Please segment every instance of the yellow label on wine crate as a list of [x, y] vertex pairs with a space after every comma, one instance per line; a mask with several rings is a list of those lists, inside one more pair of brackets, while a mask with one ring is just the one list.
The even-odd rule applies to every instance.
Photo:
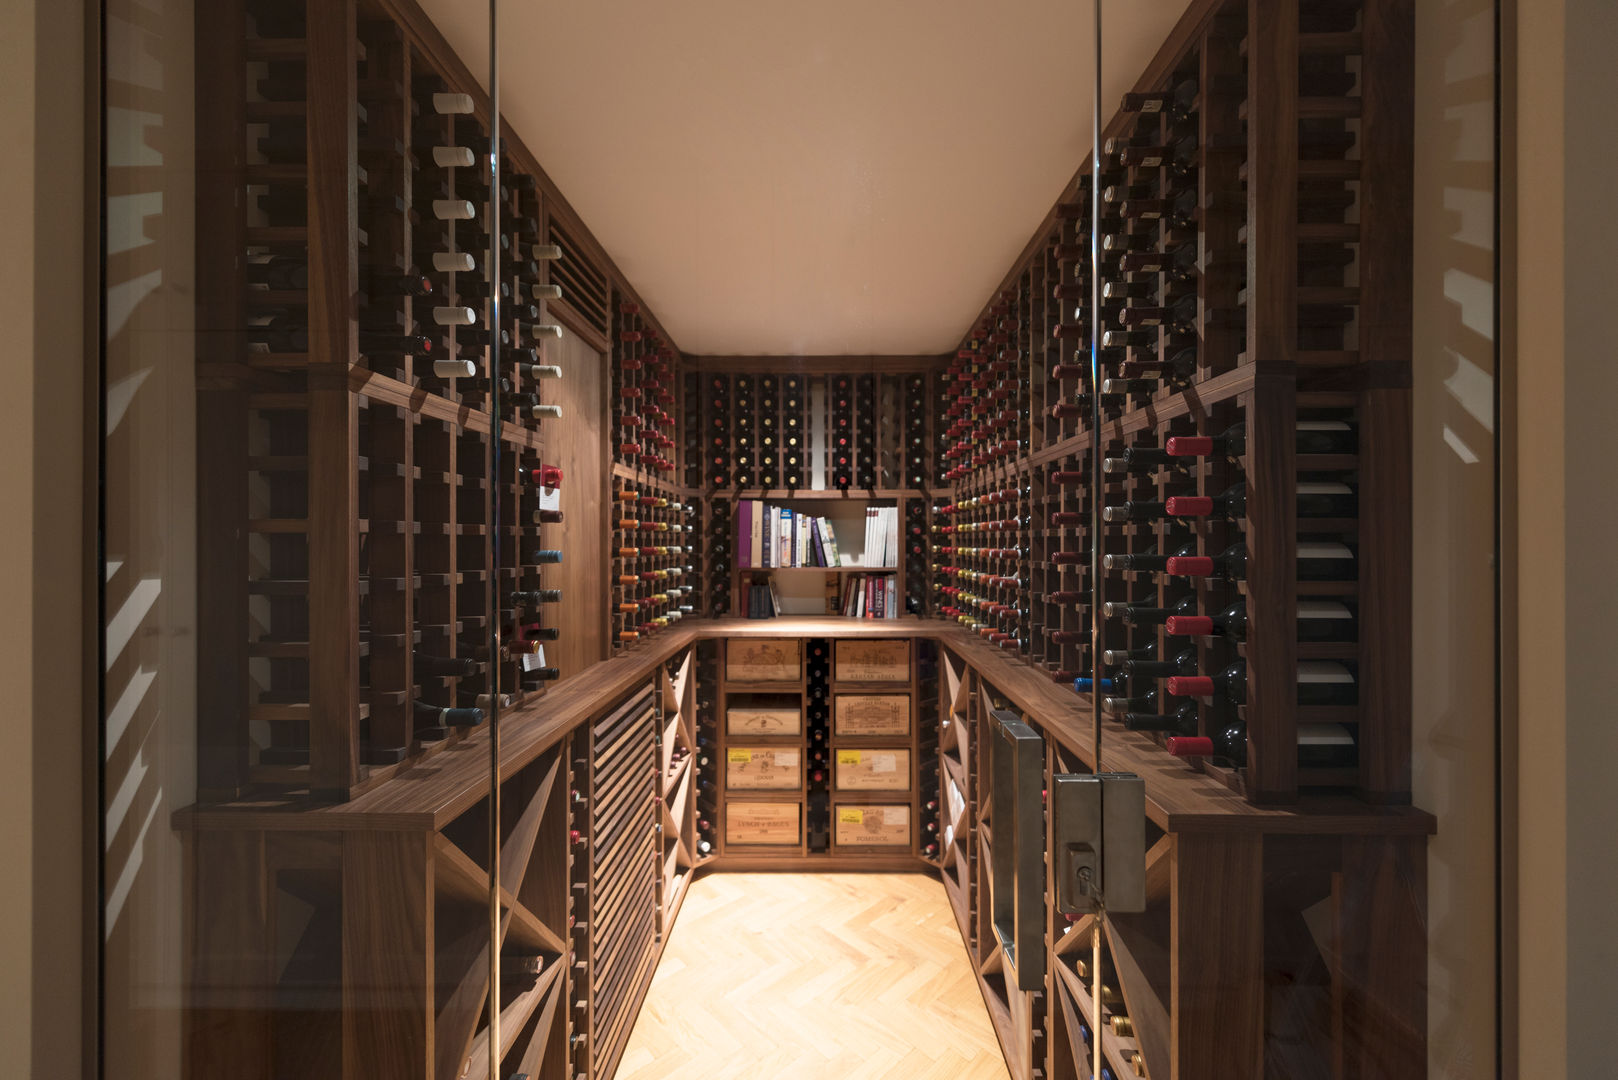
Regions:
[[861, 753], [857, 750], [838, 750], [837, 760], [839, 765], [847, 765], [858, 766], [861, 761]]
[[[911, 782], [911, 755], [908, 748], [896, 748], [889, 749], [869, 749], [857, 752], [839, 751], [836, 775], [836, 789], [847, 791], [909, 791]], [[856, 757], [846, 760], [843, 753], [853, 753]]]
[[767, 789], [788, 790], [801, 788], [802, 780], [800, 752], [797, 748], [753, 747], [729, 750], [726, 783], [728, 788], [755, 790]]
[[835, 844], [841, 848], [882, 847], [909, 848], [911, 844], [911, 811], [909, 805], [876, 805], [856, 806], [838, 805], [836, 815]]

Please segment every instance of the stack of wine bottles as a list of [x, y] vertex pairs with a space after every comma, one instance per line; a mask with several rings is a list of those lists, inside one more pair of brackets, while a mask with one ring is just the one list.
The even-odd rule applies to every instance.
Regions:
[[[1239, 37], [1212, 31], [1158, 82], [1129, 93], [1107, 127], [1098, 175], [1086, 164], [949, 363], [941, 464], [954, 491], [934, 505], [934, 582], [941, 612], [1020, 652], [1081, 694], [1099, 693], [1119, 727], [1151, 734], [1167, 751], [1260, 800], [1294, 798], [1300, 787], [1353, 787], [1378, 800], [1408, 797], [1408, 652], [1376, 644], [1408, 640], [1408, 302], [1408, 235], [1398, 208], [1408, 177], [1390, 169], [1408, 150], [1360, 143], [1362, 47], [1349, 4], [1302, 12], [1305, 49], [1260, 98]], [[1089, 655], [1092, 614], [1102, 618], [1106, 656]], [[1101, 442], [1102, 487], [1093, 489], [1091, 439]], [[1099, 584], [1088, 577], [1095, 543], [1106, 555]], [[1023, 364], [1031, 374], [1027, 407], [1013, 383]], [[1374, 320], [1360, 317], [1378, 289], [1385, 305]], [[1026, 438], [1016, 435], [1015, 416], [1036, 414]], [[1257, 139], [1253, 125], [1295, 124]], [[1098, 584], [1102, 611], [1089, 607]]]
[[921, 490], [934, 478], [930, 415], [934, 400], [928, 373], [880, 374], [867, 371], [810, 375], [789, 371], [762, 374], [707, 372], [686, 378], [686, 448], [701, 459], [700, 479], [708, 488], [790, 493], [811, 487], [817, 475], [824, 489], [845, 491]]
[[1030, 488], [1015, 475], [1007, 486], [985, 487], [970, 495], [974, 486], [957, 486], [957, 501], [934, 507], [935, 581], [940, 597], [939, 613], [955, 620], [1009, 652], [1026, 655], [1030, 648], [1029, 608], [1026, 592], [1029, 576]]
[[721, 643], [711, 640], [697, 642], [695, 675], [698, 689], [696, 716], [696, 739], [693, 781], [696, 803], [696, 834], [694, 854], [702, 860], [715, 854], [718, 835], [716, 823], [718, 819], [719, 733], [720, 714], [713, 699], [704, 695], [704, 688], [718, 686]]
[[722, 617], [730, 614], [732, 581], [734, 562], [734, 522], [730, 499], [714, 495], [707, 501], [707, 535], [704, 568], [704, 595], [708, 614], [712, 617]]
[[[918, 650], [916, 698], [918, 706], [916, 723], [918, 758], [921, 762], [939, 762], [939, 671], [936, 645], [929, 639], [917, 639], [914, 646]], [[941, 833], [943, 817], [940, 808], [940, 768], [922, 768], [918, 773], [919, 843], [921, 857], [937, 864], [941, 858]]]
[[830, 737], [830, 643], [824, 639], [811, 639], [806, 644], [806, 676], [805, 731], [807, 743], [806, 794], [806, 839], [809, 852], [824, 852], [829, 850], [831, 838], [831, 813], [832, 755]]
[[676, 382], [673, 372], [673, 351], [642, 315], [639, 302], [620, 298], [616, 305], [616, 323], [612, 368], [613, 459], [643, 474], [666, 477], [677, 469], [674, 415]]
[[615, 489], [611, 524], [613, 531], [613, 614], [615, 643], [620, 647], [633, 643], [695, 613], [694, 599], [696, 571], [692, 561], [690, 538], [695, 530], [695, 506], [664, 493], [668, 488], [645, 483], [639, 486], [622, 483]]

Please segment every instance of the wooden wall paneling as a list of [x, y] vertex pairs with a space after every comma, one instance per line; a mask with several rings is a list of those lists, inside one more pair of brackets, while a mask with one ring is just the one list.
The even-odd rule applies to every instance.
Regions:
[[1171, 912], [1171, 970], [1172, 1080], [1257, 1080], [1263, 1074], [1263, 977], [1262, 839], [1254, 834], [1187, 833], [1174, 835], [1172, 861]]
[[1348, 1080], [1413, 1080], [1427, 1075], [1427, 888], [1425, 843], [1420, 839], [1393, 837], [1348, 837], [1343, 840], [1343, 865], [1337, 888], [1340, 899], [1334, 937], [1339, 954], [1340, 1052], [1336, 1075]]
[[1246, 711], [1248, 737], [1247, 792], [1259, 801], [1287, 801], [1296, 797], [1296, 632], [1295, 359], [1297, 347], [1298, 179], [1298, 0], [1248, 0], [1248, 172], [1246, 242], [1247, 284], [1247, 358], [1257, 369], [1253, 390], [1242, 397], [1247, 425], [1247, 544], [1249, 549], [1247, 659], [1249, 672]]
[[352, 0], [312, 5], [307, 14], [309, 269], [310, 412], [309, 417], [310, 705], [310, 782], [315, 791], [343, 795], [358, 778], [358, 575], [357, 408], [347, 389], [346, 370], [358, 355], [356, 296], [358, 288], [357, 211], [357, 129], [352, 103], [356, 94], [357, 37], [356, 14]]
[[[211, 226], [196, 231], [196, 266], [220, 270], [196, 274], [197, 414], [197, 594], [198, 598], [197, 785], [200, 799], [231, 799], [241, 793], [248, 775], [250, 742], [247, 722], [248, 542], [244, 526], [249, 517], [247, 492], [249, 424], [240, 364], [245, 350], [244, 263], [245, 240], [246, 116], [243, 77], [247, 62], [244, 0], [221, 0], [196, 8], [196, 81], [217, 91], [196, 94], [195, 134], [197, 217]], [[206, 370], [236, 373], [206, 377]]]
[[1360, 737], [1360, 790], [1369, 800], [1408, 802], [1412, 786], [1411, 763], [1411, 408], [1410, 381], [1413, 288], [1412, 219], [1414, 116], [1414, 3], [1410, 0], [1365, 0], [1362, 17], [1360, 244], [1359, 354], [1377, 367], [1362, 398], [1360, 425]]
[[275, 1075], [272, 1050], [272, 937], [264, 833], [255, 830], [195, 832], [187, 837], [185, 846], [187, 957], [184, 1076], [189, 1080], [201, 1080], [222, 1075], [238, 1075], [251, 1080], [268, 1080]]
[[436, 1077], [433, 1002], [434, 926], [433, 922], [434, 866], [430, 834], [365, 831], [345, 834], [343, 856], [343, 1080], [396, 1080], [400, 1077]]
[[549, 350], [564, 370], [563, 378], [555, 383], [554, 399], [563, 406], [563, 417], [548, 433], [548, 461], [563, 468], [562, 504], [565, 518], [559, 526], [547, 526], [546, 533], [563, 552], [564, 563], [552, 570], [564, 590], [562, 634], [552, 664], [561, 668], [564, 680], [608, 656], [609, 625], [606, 547], [612, 536], [610, 525], [612, 480], [608, 457], [601, 452], [605, 441], [604, 358], [576, 336], [569, 334]]
[[[1243, 274], [1235, 267], [1240, 251], [1238, 236], [1246, 208], [1239, 202], [1241, 162], [1239, 154], [1205, 154], [1198, 174], [1200, 227], [1199, 325], [1203, 328], [1197, 375], [1206, 379], [1234, 366], [1242, 335], [1215, 314], [1236, 307]], [[1212, 34], [1203, 40], [1200, 52], [1199, 93], [1201, 100], [1199, 146], [1240, 139], [1244, 128], [1231, 94], [1219, 88], [1241, 78], [1242, 64], [1237, 41], [1228, 35]]]

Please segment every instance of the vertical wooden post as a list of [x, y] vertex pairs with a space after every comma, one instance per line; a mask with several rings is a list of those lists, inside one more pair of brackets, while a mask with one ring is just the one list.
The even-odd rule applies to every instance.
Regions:
[[307, 16], [309, 251], [310, 428], [309, 437], [310, 739], [311, 787], [320, 793], [344, 795], [358, 776], [358, 560], [357, 407], [348, 387], [348, 368], [357, 358], [357, 129], [353, 103], [357, 92], [357, 32], [354, 0], [310, 4]]
[[1171, 872], [1171, 1046], [1173, 1080], [1257, 1080], [1263, 1074], [1263, 975], [1262, 838], [1257, 834], [1180, 834], [1173, 834]]
[[248, 436], [246, 393], [238, 376], [204, 376], [203, 369], [224, 370], [241, 362], [245, 348], [244, 273], [246, 186], [246, 110], [241, 85], [246, 63], [244, 0], [220, 0], [196, 7], [196, 84], [212, 90], [197, 94], [196, 129], [197, 217], [208, 225], [196, 231], [197, 266], [206, 270], [196, 276], [197, 360], [197, 446], [197, 583], [198, 593], [197, 778], [199, 799], [229, 800], [242, 792], [249, 766], [247, 720], [248, 553], [246, 523], [249, 517], [247, 476]]
[[431, 833], [359, 831], [344, 834], [342, 876], [343, 1080], [386, 1080], [434, 1076], [434, 872]]
[[1426, 837], [1352, 837], [1344, 839], [1339, 930], [1336, 935], [1340, 951], [1338, 979], [1341, 997], [1341, 1057], [1336, 1075], [1348, 1080], [1416, 1080], [1427, 1075], [1426, 958]]
[[1288, 801], [1296, 798], [1296, 585], [1295, 362], [1297, 335], [1298, 0], [1249, 0], [1247, 275], [1247, 350], [1255, 369], [1254, 389], [1243, 396], [1247, 428], [1247, 544], [1249, 549], [1247, 663], [1248, 795], [1256, 801]]
[[1411, 791], [1411, 442], [1411, 335], [1413, 292], [1412, 234], [1414, 17], [1412, 0], [1365, 0], [1363, 20], [1361, 155], [1361, 210], [1359, 346], [1370, 384], [1362, 395], [1359, 438], [1361, 550], [1360, 561], [1360, 789], [1368, 800], [1408, 802]]

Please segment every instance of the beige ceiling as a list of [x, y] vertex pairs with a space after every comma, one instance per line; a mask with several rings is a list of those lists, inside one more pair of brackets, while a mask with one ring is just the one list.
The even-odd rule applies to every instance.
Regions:
[[[930, 0], [696, 0], [653, 3], [622, 0], [501, 0], [502, 110], [683, 351], [710, 354], [908, 354], [951, 350], [1078, 167], [1091, 138], [1092, 12], [1089, 0]], [[1187, 0], [1104, 0], [1104, 106], [1108, 115], [1187, 5]], [[422, 0], [422, 5], [474, 71], [487, 72], [487, 4], [478, 0]]]

